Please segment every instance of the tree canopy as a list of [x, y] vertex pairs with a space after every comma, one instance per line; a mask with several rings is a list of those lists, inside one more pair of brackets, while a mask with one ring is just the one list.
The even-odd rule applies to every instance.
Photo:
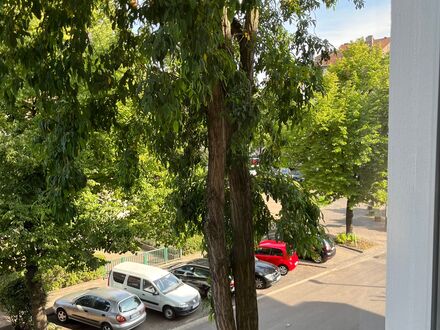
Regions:
[[334, 64], [329, 67], [324, 79], [325, 87], [325, 94], [316, 98], [312, 109], [301, 124], [286, 132], [290, 141], [289, 146], [286, 151], [289, 167], [300, 169], [305, 178], [304, 184], [309, 188], [328, 198], [347, 197], [349, 209], [360, 202], [383, 203], [386, 195], [388, 122], [389, 55], [383, 54], [379, 46], [370, 47], [362, 40], [350, 45], [343, 53], [343, 57]]
[[[285, 239], [298, 247], [316, 227], [317, 210], [302, 189], [273, 176], [270, 170], [270, 161], [278, 157], [273, 151], [278, 143], [280, 129], [273, 129], [274, 122], [280, 127], [292, 119], [299, 120], [315, 91], [322, 90], [321, 73], [313, 59], [315, 54], [327, 55], [331, 46], [308, 31], [314, 23], [312, 12], [321, 5], [332, 6], [336, 0], [274, 1], [145, 1], [141, 3], [132, 0], [98, 1], [34, 1], [8, 0], [0, 10], [0, 56], [1, 97], [5, 107], [4, 121], [28, 125], [29, 160], [18, 173], [19, 188], [27, 183], [26, 174], [39, 179], [32, 190], [31, 205], [35, 208], [42, 197], [42, 208], [32, 210], [32, 227], [51, 231], [47, 238], [59, 245], [57, 230], [65, 234], [73, 230], [97, 229], [96, 222], [81, 223], [104, 211], [92, 205], [104, 200], [119, 210], [132, 206], [121, 202], [122, 193], [141, 187], [152, 189], [156, 185], [138, 178], [151, 170], [147, 149], [152, 150], [169, 172], [174, 193], [167, 199], [176, 203], [178, 219], [190, 218], [175, 224], [179, 230], [204, 230], [213, 277], [216, 324], [222, 329], [258, 329], [258, 319], [254, 275], [254, 228], [267, 228], [270, 218], [261, 196], [261, 191], [282, 201], [284, 218]], [[87, 246], [121, 249], [127, 247], [130, 229], [109, 226], [110, 234], [99, 231], [95, 238], [71, 232]], [[267, 148], [257, 179], [251, 179], [248, 166], [250, 152], [257, 132], [271, 141], [273, 148]], [[89, 156], [100, 155], [110, 163], [114, 160], [119, 166], [101, 166], [98, 171], [84, 163], [87, 151]], [[236, 282], [236, 317], [233, 312], [227, 277], [231, 268]], [[32, 299], [35, 306], [35, 328], [45, 329], [41, 308], [44, 299]], [[108, 193], [104, 189], [98, 197], [92, 195], [104, 185], [97, 185], [100, 175], [119, 187]], [[29, 283], [38, 283], [38, 275], [28, 267]], [[19, 154], [21, 137], [12, 141]], [[77, 202], [81, 198], [90, 203], [81, 209]], [[5, 222], [3, 235], [9, 235], [10, 222]], [[10, 126], [2, 138], [12, 139]], [[294, 30], [291, 34], [284, 28], [289, 22]], [[143, 201], [148, 194], [139, 193], [136, 198]], [[38, 240], [33, 248], [40, 249], [44, 242]], [[12, 167], [22, 163], [10, 157]], [[29, 217], [20, 214], [21, 221], [27, 224]], [[108, 151], [99, 150], [105, 143], [110, 147]], [[146, 198], [145, 209], [153, 208]], [[120, 245], [114, 242], [115, 237], [121, 238]], [[110, 208], [109, 215], [119, 215]], [[360, 7], [362, 0], [353, 0]]]

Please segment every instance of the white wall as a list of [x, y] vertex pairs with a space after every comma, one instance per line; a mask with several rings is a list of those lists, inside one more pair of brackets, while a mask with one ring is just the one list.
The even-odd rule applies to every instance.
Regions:
[[389, 204], [386, 330], [427, 330], [431, 328], [431, 301], [434, 209], [434, 191], [435, 153], [438, 99], [439, 61], [439, 38], [440, 0], [392, 0], [392, 19], [391, 70], [389, 168]]

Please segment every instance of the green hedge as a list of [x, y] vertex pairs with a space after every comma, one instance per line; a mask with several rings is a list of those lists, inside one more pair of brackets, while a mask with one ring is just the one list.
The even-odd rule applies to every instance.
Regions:
[[46, 292], [57, 290], [62, 288], [97, 279], [105, 278], [106, 272], [104, 265], [95, 270], [90, 270], [86, 269], [82, 271], [72, 272], [68, 272], [65, 268], [58, 266], [54, 266], [51, 270], [44, 273], [42, 277]]

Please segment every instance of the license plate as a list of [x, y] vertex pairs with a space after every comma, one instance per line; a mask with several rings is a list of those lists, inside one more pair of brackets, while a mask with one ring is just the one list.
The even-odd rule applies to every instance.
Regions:
[[138, 317], [140, 313], [138, 312], [134, 313], [130, 316], [130, 319], [133, 319]]

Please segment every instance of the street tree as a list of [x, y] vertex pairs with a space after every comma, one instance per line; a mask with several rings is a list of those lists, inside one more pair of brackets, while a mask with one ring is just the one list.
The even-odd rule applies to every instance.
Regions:
[[[322, 4], [332, 6], [337, 0], [309, 1], [146, 1], [137, 3], [131, 0], [70, 2], [61, 0], [50, 2], [9, 0], [0, 11], [1, 65], [2, 81], [7, 81], [3, 94], [9, 105], [16, 109], [24, 88], [29, 89], [31, 103], [39, 118], [37, 127], [42, 141], [41, 159], [45, 197], [52, 213], [49, 222], [63, 228], [76, 219], [73, 199], [86, 184], [77, 160], [93, 130], [113, 124], [118, 112], [118, 104], [132, 97], [133, 105], [139, 105], [136, 122], [138, 130], [122, 130], [123, 144], [120, 150], [125, 166], [121, 170], [126, 188], [135, 184], [139, 159], [138, 151], [144, 135], [153, 142], [151, 147], [175, 178], [179, 191], [185, 189], [195, 197], [206, 202], [206, 209], [189, 203], [182, 205], [200, 211], [194, 226], [202, 226], [205, 235], [212, 274], [216, 324], [219, 329], [258, 329], [258, 316], [254, 276], [254, 214], [266, 214], [263, 204], [256, 196], [248, 170], [250, 146], [263, 115], [269, 114], [272, 120], [281, 124], [287, 122], [305, 108], [314, 91], [320, 88], [320, 75], [313, 60], [315, 54], [328, 54], [329, 44], [310, 34], [309, 29], [314, 23], [312, 12]], [[95, 54], [90, 30], [93, 24], [93, 12], [101, 3], [112, 25], [115, 42], [111, 43], [107, 51]], [[273, 180], [273, 185], [261, 186], [272, 190], [286, 205], [286, 214], [299, 212], [289, 200], [289, 195], [300, 191], [284, 185], [285, 189], [277, 189], [282, 180]], [[299, 216], [297, 226], [289, 227], [295, 232], [285, 236], [298, 244], [297, 232], [307, 233], [317, 224], [313, 218]], [[236, 286], [236, 318], [233, 312], [227, 280], [231, 260]], [[231, 258], [227, 248], [225, 223], [230, 214]], [[206, 167], [203, 155], [207, 155], [207, 178], [204, 185], [198, 180]], [[295, 31], [289, 34], [284, 26], [288, 22]], [[270, 131], [269, 135], [275, 140], [276, 131]], [[309, 209], [306, 202], [300, 210]], [[201, 195], [199, 187], [206, 187]], [[353, 0], [358, 6], [363, 1]], [[274, 107], [262, 109], [265, 104]], [[265, 102], [262, 96], [270, 96]]]
[[[45, 309], [46, 295], [42, 281], [42, 273], [56, 265], [72, 270], [98, 266], [98, 259], [94, 257], [94, 252], [100, 249], [115, 252], [135, 249], [130, 217], [116, 217], [127, 208], [120, 197], [109, 196], [99, 183], [109, 183], [111, 176], [105, 173], [106, 166], [93, 166], [99, 161], [93, 157], [112, 153], [109, 145], [96, 143], [97, 136], [91, 137], [91, 131], [107, 130], [111, 123], [109, 119], [118, 107], [115, 90], [105, 87], [118, 81], [118, 74], [105, 70], [103, 64], [110, 55], [104, 51], [112, 41], [111, 24], [98, 13], [98, 6], [88, 2], [76, 3], [58, 1], [50, 2], [3, 1], [0, 11], [0, 151], [0, 171], [2, 178], [0, 185], [0, 275], [14, 272], [24, 276], [30, 295], [33, 329], [47, 329]], [[85, 155], [85, 150], [92, 147], [93, 141], [101, 148]], [[87, 181], [86, 171], [93, 180]], [[99, 21], [100, 29], [94, 29]], [[105, 159], [100, 158], [101, 165]]]
[[[218, 329], [258, 329], [258, 320], [254, 276], [254, 220], [253, 191], [248, 166], [251, 143], [262, 116], [269, 113], [273, 121], [280, 123], [287, 122], [307, 105], [307, 101], [320, 86], [320, 75], [313, 60], [315, 54], [328, 53], [330, 45], [309, 34], [309, 27], [313, 24], [312, 11], [320, 6], [320, 1], [241, 1], [215, 1], [193, 2], [187, 1], [145, 2], [132, 6], [120, 0], [116, 13], [117, 28], [124, 31], [136, 28], [135, 32], [122, 35], [121, 44], [133, 61], [140, 60], [138, 67], [145, 71], [139, 81], [139, 102], [147, 117], [146, 126], [157, 154], [169, 165], [169, 169], [177, 177], [185, 192], [194, 192], [197, 201], [203, 195], [207, 204], [206, 212], [197, 218], [201, 222], [207, 243], [208, 256], [213, 275], [213, 294], [215, 301], [215, 319]], [[227, 280], [230, 259], [236, 286], [236, 317], [234, 321]], [[204, 165], [201, 155], [206, 151], [208, 155], [206, 193], [201, 195], [196, 188], [202, 186], [197, 178]], [[270, 108], [260, 111], [265, 104], [263, 97], [267, 95], [271, 96]], [[296, 30], [292, 35], [283, 25], [289, 21]], [[228, 232], [232, 237], [230, 254], [226, 242]], [[230, 227], [225, 227], [226, 211], [230, 214]], [[312, 222], [297, 228], [306, 232]], [[133, 44], [139, 45], [135, 54], [131, 54]], [[336, 1], [324, 1], [324, 5], [331, 6]]]
[[350, 45], [343, 53], [343, 57], [330, 67], [325, 77], [325, 94], [316, 98], [312, 109], [301, 124], [286, 132], [289, 142], [286, 152], [286, 159], [290, 159], [289, 166], [300, 169], [305, 178], [304, 185], [329, 199], [345, 197], [347, 201], [346, 212], [346, 233], [353, 233], [353, 206], [361, 202], [376, 203], [384, 203], [386, 199], [388, 120], [389, 56], [383, 53], [379, 47], [371, 47], [361, 40]]

